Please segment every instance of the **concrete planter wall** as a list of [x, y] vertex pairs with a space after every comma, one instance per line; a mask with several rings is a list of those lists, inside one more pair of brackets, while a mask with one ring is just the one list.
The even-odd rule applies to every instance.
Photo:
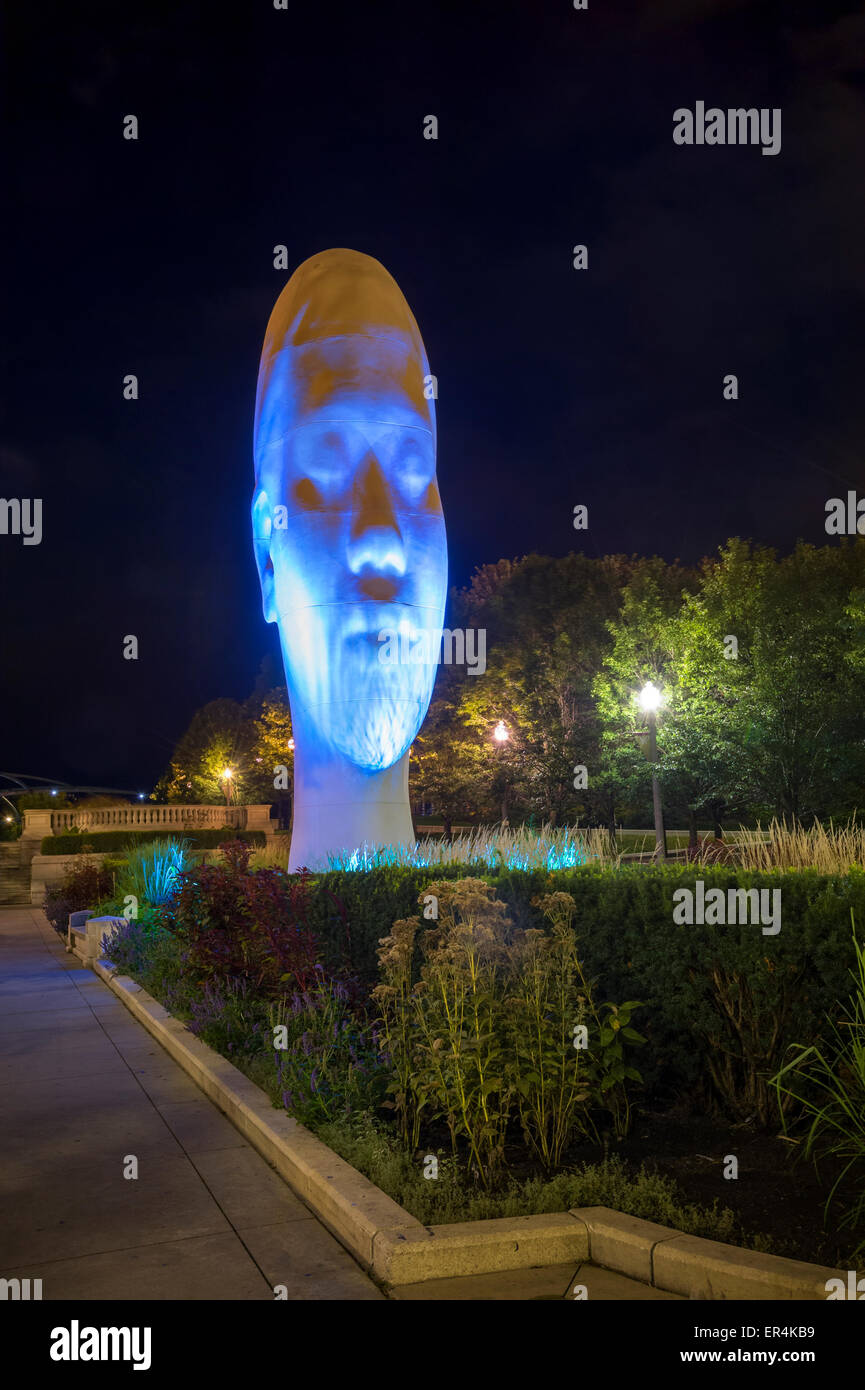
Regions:
[[[30, 903], [39, 907], [44, 901], [46, 890], [55, 887], [62, 879], [69, 868], [82, 861], [82, 855], [44, 855], [40, 853], [33, 856], [30, 867], [31, 876], [30, 891]], [[109, 856], [105, 853], [93, 853], [86, 857], [100, 864]], [[119, 852], [115, 851], [113, 857], [119, 857]]]

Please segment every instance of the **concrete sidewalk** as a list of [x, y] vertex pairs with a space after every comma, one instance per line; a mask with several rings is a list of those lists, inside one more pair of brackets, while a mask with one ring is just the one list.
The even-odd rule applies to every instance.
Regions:
[[[274, 1300], [274, 1286], [285, 1285], [288, 1300], [382, 1300], [386, 1295], [97, 976], [70, 955], [39, 909], [6, 907], [0, 915], [0, 1278], [42, 1279], [42, 1300]], [[428, 1281], [389, 1290], [394, 1301], [478, 1301], [571, 1299], [575, 1284], [585, 1285], [590, 1300], [670, 1299], [675, 1297], [596, 1266], [577, 1264]], [[137, 1159], [138, 1178], [123, 1177], [130, 1157]]]
[[[275, 1285], [286, 1285], [288, 1300], [380, 1300], [384, 1296], [338, 1242], [95, 975], [70, 955], [39, 909], [5, 908], [0, 909], [0, 1242], [0, 1278], [42, 1279], [42, 1299], [273, 1300]], [[127, 1155], [138, 1159], [138, 1179], [123, 1178]]]
[[683, 1301], [682, 1296], [660, 1290], [610, 1270], [585, 1262], [434, 1280], [394, 1288], [388, 1296], [397, 1301], [573, 1301], [578, 1293], [589, 1301]]

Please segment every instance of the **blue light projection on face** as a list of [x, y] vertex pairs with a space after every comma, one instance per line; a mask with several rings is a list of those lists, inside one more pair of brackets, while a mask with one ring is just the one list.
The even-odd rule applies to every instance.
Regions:
[[445, 525], [437, 486], [434, 402], [428, 398], [429, 365], [418, 327], [398, 286], [378, 260], [341, 248], [315, 255], [298, 268], [278, 299], [269, 322], [259, 370], [255, 439], [256, 485], [252, 508], [254, 541], [266, 620], [278, 624], [295, 728], [302, 724], [305, 757], [342, 758], [368, 772], [390, 768], [406, 754], [427, 712], [436, 671], [438, 637], [430, 643], [431, 660], [420, 664], [383, 664], [381, 632], [442, 633], [447, 581]]

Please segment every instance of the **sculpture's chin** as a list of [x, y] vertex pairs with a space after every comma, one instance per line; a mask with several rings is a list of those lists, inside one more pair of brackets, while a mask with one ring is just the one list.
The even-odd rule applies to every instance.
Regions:
[[425, 717], [431, 697], [434, 674], [429, 668], [393, 668], [385, 671], [381, 666], [355, 671], [353, 679], [337, 683], [331, 680], [327, 699], [321, 700], [303, 699], [302, 684], [295, 673], [287, 674], [294, 701], [304, 707], [305, 744], [310, 752], [313, 739], [320, 752], [337, 755], [370, 772], [386, 770], [398, 762], [410, 747]]
[[372, 605], [356, 605], [336, 614], [312, 607], [280, 625], [288, 684], [294, 721], [310, 753], [313, 741], [321, 752], [336, 755], [369, 772], [389, 769], [403, 757], [418, 731], [429, 706], [437, 669], [438, 643], [421, 652], [422, 661], [414, 663], [412, 650], [390, 649], [378, 639], [381, 628], [403, 617], [402, 609], [392, 606], [377, 612]]
[[398, 762], [410, 747], [425, 712], [418, 703], [408, 706], [404, 704], [386, 706], [379, 702], [357, 701], [343, 709], [341, 718], [334, 721], [334, 726], [329, 731], [329, 740], [334, 750], [360, 768], [371, 772], [386, 770]]

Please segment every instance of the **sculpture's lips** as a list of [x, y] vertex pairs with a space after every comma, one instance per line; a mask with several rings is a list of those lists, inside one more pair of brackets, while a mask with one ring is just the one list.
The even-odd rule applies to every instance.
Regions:
[[414, 666], [427, 664], [420, 655], [409, 656], [420, 642], [420, 651], [437, 649], [440, 629], [436, 630], [435, 637], [423, 624], [418, 609], [405, 603], [389, 604], [366, 603], [358, 606], [358, 612], [345, 622], [340, 635], [340, 645], [343, 651], [352, 654], [351, 660], [358, 662], [356, 669], [359, 673], [370, 658], [385, 665], [400, 664], [409, 659]]
[[370, 636], [377, 639], [380, 632], [390, 636], [402, 630], [417, 630], [417, 610], [409, 604], [402, 602], [381, 602], [361, 601], [356, 604], [356, 612], [345, 620], [342, 630], [344, 638], [352, 639], [358, 636]]
[[395, 599], [398, 588], [398, 580], [383, 577], [361, 579], [360, 586], [364, 597], [376, 602], [391, 602]]

